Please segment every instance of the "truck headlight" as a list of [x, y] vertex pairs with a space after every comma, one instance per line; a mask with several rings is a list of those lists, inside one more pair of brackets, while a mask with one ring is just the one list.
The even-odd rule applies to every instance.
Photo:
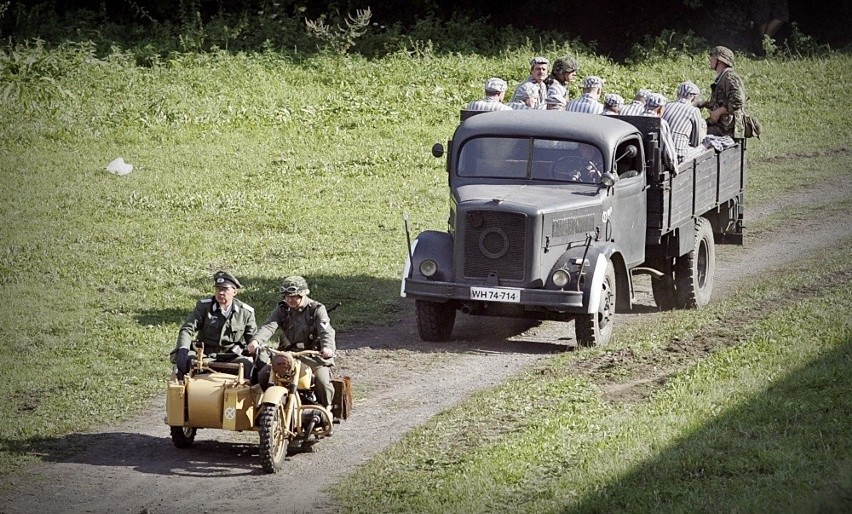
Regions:
[[558, 287], [563, 288], [569, 284], [570, 280], [570, 276], [568, 272], [562, 269], [561, 269], [554, 272], [552, 276], [552, 280], [554, 284]]
[[438, 268], [437, 264], [434, 260], [429, 259], [422, 261], [419, 268], [422, 275], [426, 277], [432, 277], [437, 272]]

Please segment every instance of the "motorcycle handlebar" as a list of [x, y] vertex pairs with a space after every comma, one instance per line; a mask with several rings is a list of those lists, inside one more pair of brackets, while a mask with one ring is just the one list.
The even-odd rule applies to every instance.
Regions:
[[263, 344], [260, 348], [266, 351], [271, 355], [287, 354], [288, 353], [292, 354], [295, 357], [310, 355], [321, 355], [321, 352], [314, 350], [290, 351], [283, 351], [274, 349]]

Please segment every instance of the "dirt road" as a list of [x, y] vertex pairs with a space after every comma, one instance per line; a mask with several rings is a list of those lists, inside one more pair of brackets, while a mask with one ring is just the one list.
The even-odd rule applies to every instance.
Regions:
[[[574, 348], [573, 326], [561, 323], [536, 323], [460, 316], [451, 344], [423, 344], [416, 335], [412, 313], [397, 325], [338, 334], [340, 371], [352, 376], [358, 399], [354, 416], [337, 428], [334, 436], [318, 444], [315, 452], [290, 456], [282, 473], [266, 476], [259, 467], [256, 432], [239, 434], [213, 430], [200, 430], [193, 448], [178, 451], [172, 444], [164, 422], [164, 397], [157, 398], [146, 412], [127, 423], [101, 431], [67, 435], [55, 455], [44, 455], [45, 463], [5, 479], [10, 485], [0, 496], [0, 513], [33, 512], [226, 512], [267, 510], [273, 512], [333, 512], [324, 489], [412, 429], [480, 388], [486, 388], [550, 354]], [[796, 219], [755, 236], [748, 236], [744, 247], [718, 247], [714, 300], [748, 286], [747, 279], [819, 249], [852, 237], [852, 213], [810, 219]], [[824, 185], [796, 197], [797, 204], [829, 204], [852, 197], [849, 183]], [[637, 282], [637, 298], [644, 316], [656, 316], [648, 282]], [[779, 209], [768, 206], [750, 211], [748, 223]], [[617, 316], [619, 327], [635, 314]]]

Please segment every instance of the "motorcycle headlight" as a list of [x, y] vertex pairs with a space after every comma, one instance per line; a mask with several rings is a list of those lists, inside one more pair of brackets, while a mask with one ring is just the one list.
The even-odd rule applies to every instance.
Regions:
[[561, 269], [554, 272], [552, 276], [552, 280], [554, 284], [558, 287], [563, 288], [569, 284], [570, 280], [570, 276], [568, 272]]
[[434, 260], [428, 259], [423, 261], [422, 261], [419, 268], [422, 275], [428, 278], [434, 276], [438, 269], [437, 263]]

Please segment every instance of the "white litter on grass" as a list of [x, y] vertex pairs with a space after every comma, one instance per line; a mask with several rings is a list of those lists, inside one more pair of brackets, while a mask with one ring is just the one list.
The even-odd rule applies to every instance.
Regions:
[[118, 157], [112, 161], [108, 164], [106, 168], [108, 172], [122, 176], [129, 174], [133, 169], [133, 165], [125, 162], [122, 157]]

